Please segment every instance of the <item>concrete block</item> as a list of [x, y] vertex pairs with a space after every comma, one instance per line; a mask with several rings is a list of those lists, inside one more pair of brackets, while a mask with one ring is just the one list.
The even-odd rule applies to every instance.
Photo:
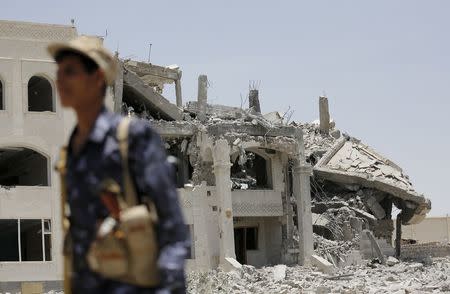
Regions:
[[389, 256], [386, 261], [386, 263], [388, 266], [392, 266], [400, 262], [399, 261], [399, 260], [394, 257], [390, 256]]
[[371, 211], [377, 219], [383, 219], [386, 215], [386, 213], [382, 206], [380, 205], [375, 197], [369, 196], [366, 201], [366, 204]]
[[286, 265], [276, 265], [273, 269], [273, 276], [275, 281], [281, 281], [285, 279], [286, 275]]
[[220, 269], [221, 267], [223, 271], [227, 272], [241, 269], [242, 267], [242, 266], [236, 259], [227, 257], [225, 259], [224, 257], [224, 262], [220, 265]]
[[319, 268], [319, 270], [327, 274], [332, 274], [336, 271], [336, 267], [328, 261], [321, 257], [317, 255], [312, 255], [311, 258], [311, 263], [317, 267]]
[[330, 129], [330, 116], [329, 111], [328, 98], [324, 96], [320, 96], [319, 99], [319, 111], [320, 127], [320, 131], [325, 134], [328, 134]]

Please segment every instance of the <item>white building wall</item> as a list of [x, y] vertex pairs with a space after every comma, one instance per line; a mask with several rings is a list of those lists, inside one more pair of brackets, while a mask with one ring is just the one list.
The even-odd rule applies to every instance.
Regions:
[[265, 266], [271, 264], [279, 264], [281, 261], [281, 251], [282, 247], [281, 232], [281, 223], [277, 217], [244, 217], [238, 219], [235, 223], [235, 228], [239, 228], [254, 227], [258, 228], [258, 250], [246, 250], [247, 264], [257, 267]]
[[[3, 82], [4, 100], [4, 110], [0, 110], [0, 148], [15, 146], [26, 147], [37, 151], [48, 158], [48, 168], [50, 179], [50, 187], [16, 187], [9, 190], [0, 188], [0, 219], [34, 218], [39, 219], [51, 219], [52, 227], [52, 261], [42, 262], [0, 262], [0, 281], [41, 281], [62, 280], [61, 244], [62, 236], [60, 225], [60, 197], [58, 176], [53, 168], [57, 158], [60, 146], [65, 142], [69, 132], [74, 123], [74, 115], [61, 108], [55, 85], [56, 65], [47, 54], [46, 47], [51, 41], [66, 41], [78, 35], [75, 29], [69, 26], [50, 25], [5, 21], [0, 21], [0, 78]], [[52, 86], [55, 112], [28, 112], [28, 80], [35, 75], [40, 75], [48, 79]]]
[[[234, 223], [234, 228], [245, 227], [258, 227], [258, 250], [247, 250], [247, 263], [259, 267], [269, 264], [277, 264], [281, 262], [282, 241], [281, 230], [281, 216], [283, 215], [281, 195], [285, 188], [282, 162], [279, 153], [265, 156], [270, 162], [272, 189], [258, 190], [236, 190], [232, 192]], [[220, 247], [219, 242], [218, 207], [215, 186], [205, 186], [204, 182], [201, 187], [197, 187], [193, 189], [179, 189], [180, 201], [186, 224], [193, 226], [192, 242], [195, 254], [194, 259], [187, 260], [187, 271], [216, 268], [219, 264]]]

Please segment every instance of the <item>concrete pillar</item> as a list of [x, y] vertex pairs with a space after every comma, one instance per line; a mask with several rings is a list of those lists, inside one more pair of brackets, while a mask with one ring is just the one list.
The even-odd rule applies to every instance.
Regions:
[[402, 220], [403, 212], [401, 212], [397, 215], [396, 224], [396, 230], [395, 249], [395, 255], [398, 259], [401, 255], [401, 247], [402, 229]]
[[259, 99], [259, 91], [255, 89], [251, 89], [249, 93], [249, 108], [253, 108], [254, 111], [258, 113], [261, 113], [261, 111]]
[[297, 260], [297, 256], [292, 253], [294, 246], [292, 246], [295, 227], [293, 219], [293, 211], [290, 198], [292, 194], [291, 185], [291, 181], [290, 172], [288, 166], [288, 158], [286, 154], [281, 155], [282, 160], [284, 179], [284, 187], [282, 188], [283, 218], [283, 225], [285, 229], [283, 232], [282, 239], [283, 248], [282, 257], [282, 263], [287, 264], [294, 264]]
[[320, 127], [320, 131], [325, 134], [329, 134], [330, 126], [330, 116], [329, 111], [328, 98], [324, 96], [320, 96], [319, 99], [319, 109]]
[[[176, 100], [176, 105], [181, 108], [182, 106], [182, 96], [181, 83], [180, 78], [176, 80], [175, 81]], [[181, 77], [181, 74], [180, 75]]]
[[230, 147], [225, 139], [220, 139], [215, 142], [213, 149], [214, 170], [216, 186], [217, 203], [219, 212], [218, 221], [219, 226], [220, 260], [220, 264], [226, 264], [225, 258], [236, 258], [235, 253], [233, 216], [232, 207], [231, 182], [230, 177], [230, 169], [231, 165], [230, 158]]
[[310, 181], [310, 177], [313, 169], [305, 163], [301, 164], [302, 160], [295, 160], [295, 165], [293, 169], [293, 194], [295, 195], [297, 202], [297, 212], [299, 236], [299, 258], [298, 260], [300, 265], [310, 265], [310, 258], [313, 253], [313, 236], [312, 221], [311, 204]]
[[194, 255], [195, 253], [196, 269], [199, 270], [208, 270], [212, 269], [212, 262], [209, 245], [209, 234], [207, 234], [208, 228], [208, 221], [210, 218], [211, 210], [208, 204], [207, 197], [206, 182], [203, 181], [200, 186], [195, 186], [193, 190], [193, 212], [193, 216], [194, 234], [192, 242], [192, 246], [195, 248]]
[[121, 112], [122, 105], [123, 91], [123, 65], [118, 58], [117, 54], [116, 57], [118, 64], [118, 70], [114, 85], [113, 86], [113, 111], [117, 113]]
[[207, 97], [207, 76], [205, 75], [200, 75], [198, 78], [198, 119], [203, 122], [206, 121], [206, 117]]

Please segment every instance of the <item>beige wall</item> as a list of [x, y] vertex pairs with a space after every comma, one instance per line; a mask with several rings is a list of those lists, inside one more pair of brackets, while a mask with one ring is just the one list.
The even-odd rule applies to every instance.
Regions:
[[[448, 215], [445, 217], [428, 217], [424, 219], [421, 223], [413, 225], [402, 226], [402, 239], [412, 239], [416, 240], [420, 243], [435, 242], [441, 242], [446, 243], [450, 242], [450, 216]], [[393, 237], [395, 238], [395, 231]]]
[[[64, 26], [47, 25], [4, 21], [0, 21], [0, 78], [3, 84], [4, 96], [4, 110], [0, 110], [0, 147], [8, 147], [17, 146], [30, 148], [40, 153], [49, 159], [48, 166], [50, 181], [50, 187], [16, 187], [9, 190], [0, 189], [0, 218], [5, 219], [33, 218], [40, 219], [52, 219], [52, 261], [46, 262], [0, 262], [0, 281], [38, 281], [61, 280], [62, 269], [60, 256], [62, 235], [60, 225], [59, 179], [53, 168], [57, 159], [59, 148], [65, 141], [69, 131], [72, 127], [74, 122], [74, 115], [61, 108], [55, 86], [55, 64], [47, 54], [45, 49], [49, 42], [56, 41], [65, 41], [77, 35], [75, 28]], [[55, 112], [28, 112], [28, 80], [35, 75], [46, 77], [52, 86]]]

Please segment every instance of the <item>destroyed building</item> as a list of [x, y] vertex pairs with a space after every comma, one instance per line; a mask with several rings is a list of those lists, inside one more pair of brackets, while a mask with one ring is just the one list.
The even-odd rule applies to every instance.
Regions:
[[[106, 104], [111, 110], [149, 121], [162, 138], [170, 160], [176, 167], [176, 180], [180, 201], [192, 241], [188, 270], [206, 270], [218, 267], [232, 268], [241, 264], [260, 266], [275, 264], [308, 264], [314, 252], [334, 262], [340, 258], [345, 258], [346, 250], [353, 248], [364, 229], [372, 231], [376, 238], [385, 240], [389, 245], [394, 227], [392, 207], [401, 209], [401, 224], [419, 223], [431, 208], [430, 202], [414, 190], [408, 178], [398, 166], [355, 138], [341, 133], [330, 119], [326, 97], [320, 98], [320, 122], [309, 124], [290, 122], [277, 112], [262, 114], [258, 89], [252, 88], [249, 93], [249, 104], [246, 108], [208, 104], [208, 80], [204, 74], [198, 77], [198, 95], [196, 101], [183, 101], [181, 81], [182, 73], [178, 66], [161, 66], [130, 60], [122, 60], [117, 57], [121, 67], [114, 86], [107, 91]], [[0, 21], [0, 30], [0, 175], [0, 233], [7, 247], [0, 255], [0, 289], [16, 289], [22, 281], [42, 281], [44, 289], [58, 289], [50, 285], [62, 280], [60, 211], [58, 178], [52, 169], [60, 146], [64, 143], [74, 123], [73, 113], [62, 111], [54, 84], [56, 67], [44, 50], [49, 42], [69, 40], [77, 35], [75, 27]], [[175, 87], [176, 103], [172, 103], [162, 95], [164, 87]], [[348, 242], [348, 246], [332, 250], [333, 242]]]
[[[231, 257], [241, 263], [258, 266], [281, 263], [305, 263], [314, 250], [320, 251], [326, 241], [354, 242], [347, 249], [355, 248], [363, 230], [371, 230], [375, 238], [390, 247], [394, 230], [393, 207], [402, 212], [397, 217], [403, 225], [420, 223], [432, 207], [430, 201], [415, 191], [407, 176], [397, 164], [379, 154], [359, 140], [339, 131], [330, 117], [327, 97], [319, 97], [320, 121], [309, 124], [290, 122], [277, 112], [262, 115], [258, 89], [251, 89], [248, 98], [249, 104], [247, 109], [207, 104], [207, 76], [199, 76], [197, 101], [190, 101], [182, 108], [179, 69], [163, 68], [149, 64], [132, 61], [123, 61], [123, 76], [116, 85], [114, 103], [122, 103], [122, 112], [151, 120], [152, 124], [163, 137], [168, 153], [176, 158], [178, 163], [177, 181], [184, 211], [194, 240], [192, 264], [194, 268], [209, 268], [228, 263]], [[177, 107], [160, 95], [161, 83], [176, 83]], [[342, 253], [328, 258], [335, 262], [346, 254]], [[135, 93], [132, 98], [126, 93]]]
[[[123, 69], [114, 88], [114, 105], [120, 105], [123, 113], [150, 120], [153, 126], [163, 138], [167, 151], [177, 162], [177, 184], [186, 221], [190, 228], [193, 244], [188, 266], [193, 269], [207, 269], [235, 262], [253, 264], [258, 266], [280, 263], [293, 263], [312, 254], [312, 227], [310, 214], [301, 214], [298, 222], [303, 228], [299, 236], [300, 242], [305, 245], [300, 250], [294, 243], [293, 216], [290, 197], [298, 197], [304, 211], [310, 211], [310, 201], [309, 180], [311, 169], [304, 155], [302, 133], [299, 127], [276, 124], [264, 118], [257, 107], [246, 110], [234, 107], [209, 105], [207, 101], [207, 77], [203, 75], [198, 78], [198, 101], [187, 103], [185, 108], [181, 108], [179, 69], [164, 68], [145, 63], [124, 60]], [[159, 94], [160, 82], [175, 83], [178, 106], [171, 103]], [[258, 101], [256, 89], [250, 101]]]

